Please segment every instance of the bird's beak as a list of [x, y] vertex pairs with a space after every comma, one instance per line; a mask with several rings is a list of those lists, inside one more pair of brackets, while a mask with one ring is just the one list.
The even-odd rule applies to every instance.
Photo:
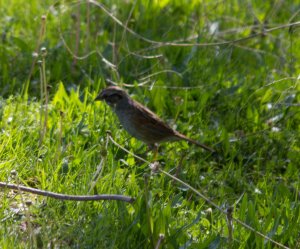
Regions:
[[95, 101], [102, 101], [103, 99], [103, 97], [102, 92], [101, 94], [100, 92], [94, 100]]

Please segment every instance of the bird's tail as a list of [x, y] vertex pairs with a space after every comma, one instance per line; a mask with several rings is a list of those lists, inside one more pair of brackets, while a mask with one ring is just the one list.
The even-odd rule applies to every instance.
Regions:
[[184, 140], [188, 142], [196, 145], [206, 150], [212, 152], [210, 153], [215, 153], [216, 151], [212, 148], [208, 146], [198, 142], [198, 141], [191, 139], [180, 133], [178, 133], [175, 135], [179, 138]]

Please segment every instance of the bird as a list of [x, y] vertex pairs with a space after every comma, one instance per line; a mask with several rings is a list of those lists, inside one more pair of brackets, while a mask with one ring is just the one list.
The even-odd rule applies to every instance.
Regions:
[[173, 129], [153, 112], [146, 107], [140, 103], [132, 99], [125, 90], [117, 86], [108, 86], [99, 93], [95, 99], [95, 101], [103, 101], [110, 106], [117, 116], [121, 124], [126, 131], [132, 136], [141, 141], [145, 143], [151, 148], [156, 147], [160, 143], [169, 141], [173, 141], [184, 140], [191, 144], [196, 145], [214, 154], [215, 150], [208, 146], [190, 138]]

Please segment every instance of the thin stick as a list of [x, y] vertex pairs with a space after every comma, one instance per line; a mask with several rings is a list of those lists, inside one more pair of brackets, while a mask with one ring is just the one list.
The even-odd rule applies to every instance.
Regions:
[[[41, 18], [41, 24], [38, 39], [36, 43], [37, 44], [35, 50], [34, 54], [37, 55], [41, 44], [44, 38], [44, 37], [46, 30], [46, 20], [47, 16], [46, 15], [42, 15]], [[33, 74], [34, 68], [38, 58], [38, 56], [33, 56], [33, 59], [29, 73], [26, 83], [25, 88], [22, 89], [22, 95], [26, 94], [27, 95], [28, 90], [32, 74]]]
[[[159, 171], [164, 174], [176, 181], [180, 183], [191, 190], [203, 199], [210, 205], [214, 207], [222, 213], [226, 215], [227, 217], [227, 211], [221, 208], [216, 204], [197, 190], [188, 184], [184, 182], [178, 178], [159, 168], [158, 169]], [[251, 231], [267, 240], [282, 248], [289, 249], [289, 247], [287, 247], [284, 245], [274, 240], [260, 232], [256, 230], [247, 224], [237, 218], [231, 217], [231, 219], [237, 223], [238, 223]]]
[[262, 32], [256, 33], [246, 37], [237, 39], [235, 40], [222, 42], [202, 43], [197, 43], [175, 42], [162, 42], [149, 39], [137, 33], [133, 30], [129, 28], [109, 11], [102, 3], [97, 2], [93, 0], [89, 0], [89, 2], [99, 7], [100, 8], [111, 18], [119, 25], [125, 29], [127, 30], [127, 32], [133, 35], [139, 39], [148, 43], [158, 45], [159, 47], [170, 46], [184, 47], [193, 46], [216, 46], [227, 45], [244, 41], [260, 36], [273, 31], [286, 28], [295, 27], [300, 25], [300, 21], [297, 22], [280, 25], [273, 28], [268, 29], [264, 29]]
[[35, 194], [53, 198], [56, 199], [62, 200], [77, 201], [86, 201], [107, 200], [113, 200], [122, 201], [130, 203], [133, 203], [135, 199], [132, 197], [120, 195], [113, 194], [111, 195], [107, 194], [99, 195], [92, 195], [88, 196], [84, 195], [68, 195], [42, 190], [28, 187], [20, 185], [6, 183], [4, 182], [0, 182], [0, 186], [1, 188], [5, 188], [24, 191], [25, 192], [29, 192]]
[[159, 238], [155, 247], [155, 249], [159, 249], [165, 237], [164, 234], [160, 234], [159, 237]]
[[[184, 186], [191, 190], [196, 194], [206, 201], [208, 204], [214, 207], [222, 213], [228, 216], [228, 212], [217, 205], [208, 198], [193, 187], [176, 177], [163, 170], [159, 167], [159, 162], [150, 163], [150, 162], [138, 156], [137, 156], [133, 153], [128, 151], [128, 150], [121, 146], [116, 142], [115, 142], [111, 136], [109, 136], [110, 139], [113, 143], [126, 152], [132, 155], [136, 158], [146, 163], [148, 163], [152, 171], [156, 172], [158, 171], [166, 175]], [[277, 246], [283, 248], [288, 249], [290, 248], [274, 240], [260, 232], [254, 229], [254, 228], [240, 220], [236, 218], [232, 217], [231, 216], [232, 221], [234, 221], [249, 230], [260, 236], [268, 241], [269, 241]]]

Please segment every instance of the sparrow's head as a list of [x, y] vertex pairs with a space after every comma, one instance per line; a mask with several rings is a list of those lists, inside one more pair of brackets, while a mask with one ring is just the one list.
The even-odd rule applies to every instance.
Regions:
[[115, 86], [109, 86], [101, 91], [99, 95], [94, 99], [96, 100], [105, 101], [109, 106], [114, 107], [121, 101], [123, 100], [127, 100], [129, 97], [129, 95], [124, 90], [119, 87]]

